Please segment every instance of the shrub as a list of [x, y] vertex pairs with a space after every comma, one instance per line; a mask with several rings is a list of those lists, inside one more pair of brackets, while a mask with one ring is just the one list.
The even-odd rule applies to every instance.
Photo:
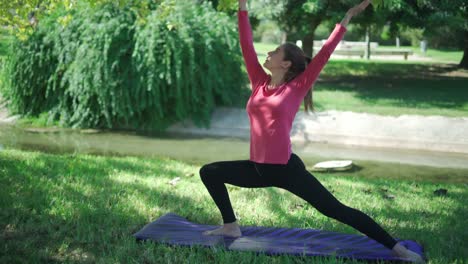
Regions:
[[112, 3], [106, 3], [93, 8], [85, 4], [68, 11], [58, 8], [52, 14], [41, 21], [37, 29], [25, 40], [15, 39], [12, 47], [13, 51], [6, 61], [2, 71], [1, 89], [13, 111], [22, 114], [35, 116], [47, 110], [50, 120], [60, 120], [61, 125], [74, 127], [125, 128], [163, 130], [173, 122], [189, 118], [197, 125], [208, 126], [211, 113], [216, 105], [234, 105], [241, 88], [247, 81], [241, 70], [242, 60], [237, 38], [237, 28], [234, 19], [216, 11], [207, 3], [198, 4], [194, 1], [181, 1], [165, 0], [144, 18], [129, 5], [120, 7]]

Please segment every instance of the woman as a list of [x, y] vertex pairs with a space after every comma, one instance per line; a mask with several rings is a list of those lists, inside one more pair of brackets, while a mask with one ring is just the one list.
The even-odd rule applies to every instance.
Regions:
[[206, 164], [199, 171], [201, 179], [222, 214], [224, 225], [220, 228], [204, 232], [204, 235], [222, 235], [236, 237], [242, 236], [224, 183], [242, 187], [253, 188], [269, 187], [273, 186], [285, 189], [304, 199], [322, 213], [339, 221], [349, 225], [392, 250], [396, 256], [410, 259], [419, 263], [425, 263], [418, 254], [405, 248], [392, 237], [372, 219], [361, 211], [348, 207], [340, 202], [311, 174], [307, 171], [303, 162], [296, 154], [292, 153], [289, 135], [293, 121], [301, 102], [306, 96], [310, 97], [310, 89], [335, 48], [344, 35], [349, 20], [367, 7], [371, 0], [366, 0], [349, 10], [340, 24], [336, 24], [334, 31], [314, 58], [310, 61], [301, 49], [292, 43], [286, 43], [269, 53], [264, 65], [272, 74], [266, 74], [258, 61], [253, 45], [252, 34], [245, 0], [239, 0], [238, 20], [240, 43], [250, 82], [252, 91], [246, 107], [250, 122], [250, 160], [223, 161]]

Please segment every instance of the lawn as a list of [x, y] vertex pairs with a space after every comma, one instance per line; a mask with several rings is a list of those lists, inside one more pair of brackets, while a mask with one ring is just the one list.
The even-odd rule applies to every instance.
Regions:
[[444, 62], [459, 63], [461, 60], [463, 56], [463, 51], [459, 50], [442, 50], [438, 49], [428, 48], [425, 54], [421, 51], [420, 47], [402, 46], [398, 48], [395, 46], [379, 46], [379, 48], [383, 49], [408, 49], [413, 51], [415, 55], [416, 55], [429, 58], [436, 60], [440, 62]]
[[[218, 263], [345, 263], [324, 258], [308, 258], [285, 256], [272, 257], [245, 252], [233, 252], [197, 247], [173, 247], [150, 243], [137, 244], [131, 235], [146, 224], [169, 212], [173, 212], [195, 222], [210, 224], [221, 224], [220, 214], [201, 181], [198, 172], [201, 164], [192, 164], [161, 157], [110, 157], [76, 154], [58, 155], [7, 149], [0, 151], [0, 221], [1, 231], [0, 263], [35, 262], [47, 263], [62, 262], [109, 263], [205, 263], [214, 261]], [[448, 170], [420, 167], [407, 171], [408, 167], [400, 167], [400, 175], [416, 171], [436, 174], [447, 173], [446, 183], [422, 177], [414, 179], [397, 179], [383, 169], [366, 173], [366, 168], [372, 165], [364, 163], [361, 170], [349, 173], [313, 173], [343, 203], [363, 211], [371, 216], [395, 237], [416, 240], [423, 244], [431, 263], [465, 263], [468, 259], [468, 232], [467, 225], [468, 211], [467, 170]], [[247, 189], [228, 185], [231, 200], [242, 225], [312, 228], [348, 233], [359, 233], [353, 229], [335, 220], [326, 217], [300, 199], [279, 188]], [[437, 196], [433, 192], [441, 187], [448, 190], [447, 196]], [[176, 176], [183, 178], [174, 186], [167, 183]], [[386, 198], [388, 194], [394, 195], [394, 199]], [[450, 177], [459, 174], [454, 182]]]
[[[419, 47], [406, 46], [402, 46], [398, 48], [395, 46], [385, 46], [381, 45], [377, 48], [388, 50], [391, 49], [408, 49], [413, 51], [415, 55], [421, 56], [429, 58], [439, 62], [446, 62], [459, 63], [463, 56], [463, 51], [459, 50], [444, 50], [429, 48], [427, 49], [426, 54], [422, 53]], [[260, 61], [263, 62], [266, 57], [267, 52], [275, 49], [279, 44], [255, 42], [254, 45], [256, 50], [259, 55]]]
[[[440, 63], [370, 60], [354, 59], [331, 59], [326, 65], [314, 87], [314, 102], [316, 111], [334, 110], [360, 112], [397, 116], [406, 114], [429, 115], [439, 115], [451, 117], [468, 117], [468, 71], [457, 69], [454, 64]], [[263, 64], [266, 52], [277, 46], [263, 43], [255, 43], [256, 49], [259, 54], [259, 61]], [[250, 94], [247, 87], [242, 93], [236, 106], [244, 108]], [[437, 51], [442, 56], [450, 57], [449, 52]], [[301, 111], [305, 108], [301, 104]]]

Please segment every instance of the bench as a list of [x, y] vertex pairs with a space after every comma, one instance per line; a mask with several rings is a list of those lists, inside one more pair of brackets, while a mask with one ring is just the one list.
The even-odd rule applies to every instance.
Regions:
[[373, 50], [372, 49], [371, 54], [380, 55], [403, 55], [405, 60], [407, 60], [408, 56], [413, 54], [413, 51], [411, 50], [406, 50], [400, 49], [398, 50]]
[[[341, 40], [337, 46], [337, 48], [342, 49], [348, 49], [359, 48], [363, 49], [366, 48], [367, 44], [366, 42], [349, 41]], [[314, 41], [314, 47], [320, 47], [327, 41], [325, 40], [318, 40]], [[378, 42], [370, 42], [370, 45], [371, 49], [375, 49], [379, 46]]]
[[[407, 60], [408, 56], [413, 54], [413, 50], [405, 50], [401, 49], [397, 50], [386, 50], [376, 49], [372, 50], [371, 48], [371, 55], [403, 55], [405, 60]], [[362, 59], [365, 55], [365, 50], [363, 49], [335, 49], [333, 53], [333, 54], [337, 55], [354, 56], [360, 56]], [[314, 53], [316, 54], [320, 49], [319, 47], [314, 47]]]

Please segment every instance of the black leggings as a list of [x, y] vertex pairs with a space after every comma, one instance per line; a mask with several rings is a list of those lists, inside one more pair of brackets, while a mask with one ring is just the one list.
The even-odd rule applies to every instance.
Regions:
[[306, 170], [304, 163], [296, 154], [292, 153], [290, 158], [287, 164], [274, 164], [258, 163], [248, 160], [226, 161], [221, 161], [208, 164], [202, 166], [199, 173], [204, 184], [220, 211], [222, 215], [224, 223], [233, 223], [236, 219], [225, 184], [226, 183], [237, 186], [250, 188], [271, 187], [273, 186], [285, 189], [300, 197], [305, 200], [326, 216], [333, 218], [341, 222], [349, 225], [370, 237], [391, 250], [397, 242], [369, 216], [358, 210], [347, 206], [338, 201], [314, 176]]

